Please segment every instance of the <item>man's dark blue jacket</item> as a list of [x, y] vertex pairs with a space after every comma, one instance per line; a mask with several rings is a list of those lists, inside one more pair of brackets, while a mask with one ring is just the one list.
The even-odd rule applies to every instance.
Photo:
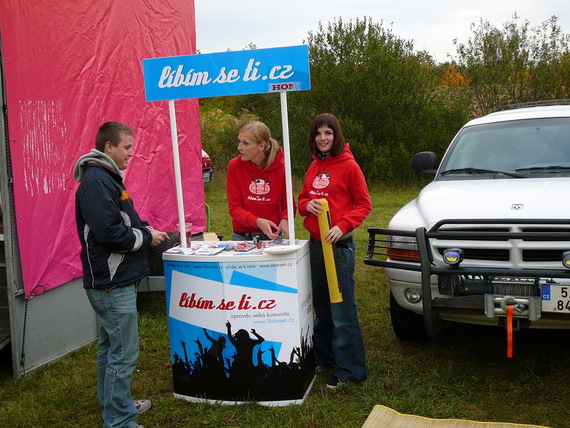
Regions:
[[84, 277], [84, 288], [102, 289], [127, 286], [137, 282], [150, 274], [147, 254], [152, 238], [148, 223], [141, 220], [123, 183], [123, 174], [111, 158], [94, 148], [91, 152], [81, 157], [77, 162], [74, 169], [74, 178], [81, 183], [76, 194], [76, 220], [79, 237], [82, 246], [81, 255]]

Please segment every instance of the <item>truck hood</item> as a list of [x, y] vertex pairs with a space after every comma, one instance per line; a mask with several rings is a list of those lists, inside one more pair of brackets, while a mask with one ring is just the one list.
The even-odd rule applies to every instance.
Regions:
[[[402, 215], [407, 216], [412, 216], [417, 228], [418, 216], [428, 229], [442, 219], [484, 219], [495, 218], [524, 219], [542, 218], [546, 219], [561, 218], [570, 218], [570, 199], [567, 192], [570, 185], [570, 178], [566, 177], [547, 178], [503, 179], [436, 181], [432, 182], [422, 190], [417, 198], [402, 209]], [[396, 223], [408, 223], [402, 218]]]

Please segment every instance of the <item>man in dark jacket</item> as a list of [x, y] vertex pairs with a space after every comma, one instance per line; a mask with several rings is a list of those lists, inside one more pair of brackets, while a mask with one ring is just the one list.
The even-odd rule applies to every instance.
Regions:
[[74, 169], [74, 178], [81, 183], [76, 194], [76, 222], [81, 245], [81, 256], [84, 288], [97, 317], [100, 326], [98, 352], [98, 399], [105, 427], [137, 427], [134, 417], [150, 408], [150, 400], [133, 401], [130, 390], [132, 375], [139, 354], [136, 297], [138, 282], [150, 273], [147, 256], [148, 247], [160, 244], [168, 235], [164, 232], [155, 230], [145, 221], [140, 219], [132, 200], [123, 183], [123, 172], [133, 154], [134, 131], [129, 127], [117, 122], [107, 122], [100, 127], [96, 137], [96, 149], [78, 159]]

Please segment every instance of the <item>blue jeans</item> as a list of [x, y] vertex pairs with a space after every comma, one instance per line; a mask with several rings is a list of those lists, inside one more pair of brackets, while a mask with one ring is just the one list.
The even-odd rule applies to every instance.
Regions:
[[356, 382], [366, 380], [366, 358], [362, 333], [358, 317], [354, 291], [355, 247], [353, 240], [343, 248], [334, 247], [338, 280], [342, 295], [344, 301], [331, 304], [322, 248], [320, 242], [311, 242], [310, 247], [312, 288], [313, 292], [313, 304], [315, 312], [314, 334], [313, 341], [316, 364], [326, 367], [336, 365], [337, 369], [335, 374], [341, 379]]
[[97, 366], [98, 378], [98, 388], [97, 395], [105, 428], [133, 427], [137, 425], [133, 420], [138, 414], [134, 406], [130, 390], [132, 375], [139, 355], [138, 340], [138, 331], [136, 297], [138, 291], [135, 284], [126, 287], [116, 288], [109, 291], [92, 289], [87, 289], [86, 293], [93, 308], [97, 314], [98, 323], [100, 328], [99, 336]]

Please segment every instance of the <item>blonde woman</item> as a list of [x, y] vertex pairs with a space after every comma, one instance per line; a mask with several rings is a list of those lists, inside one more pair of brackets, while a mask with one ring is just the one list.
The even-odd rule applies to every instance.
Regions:
[[288, 219], [287, 206], [289, 199], [286, 194], [284, 154], [277, 141], [271, 137], [270, 129], [260, 121], [253, 121], [241, 127], [238, 137], [238, 156], [229, 162], [227, 174], [227, 191], [229, 211], [232, 218], [232, 240], [253, 240], [257, 233], [261, 240], [273, 240], [281, 236], [283, 231], [287, 237], [288, 229]]

